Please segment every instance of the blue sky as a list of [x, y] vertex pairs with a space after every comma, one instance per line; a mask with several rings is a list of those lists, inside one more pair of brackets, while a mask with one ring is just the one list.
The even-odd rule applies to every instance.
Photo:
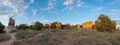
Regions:
[[59, 21], [63, 23], [63, 24], [67, 23], [74, 24], [82, 24], [83, 22], [90, 21], [95, 21], [100, 14], [104, 14], [108, 16], [113, 20], [120, 20], [120, 0], [0, 0], [0, 21], [5, 25], [7, 25], [9, 17], [13, 16], [12, 17], [16, 20], [16, 25], [22, 24], [24, 23], [28, 24], [32, 24], [36, 21], [41, 21], [39, 22], [46, 24], [44, 23], [48, 23], [48, 24], [55, 21]]

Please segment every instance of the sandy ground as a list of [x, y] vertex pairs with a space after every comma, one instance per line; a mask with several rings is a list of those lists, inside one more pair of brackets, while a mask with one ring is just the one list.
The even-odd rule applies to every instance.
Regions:
[[11, 45], [16, 39], [15, 34], [17, 33], [6, 33], [11, 36], [11, 39], [6, 41], [0, 42], [0, 45]]

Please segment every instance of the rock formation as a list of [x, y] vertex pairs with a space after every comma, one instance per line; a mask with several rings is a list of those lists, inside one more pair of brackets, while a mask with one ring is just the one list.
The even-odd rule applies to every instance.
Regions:
[[62, 27], [62, 29], [70, 29], [70, 27], [71, 29], [70, 24], [64, 24], [60, 27]]
[[59, 22], [55, 22], [51, 23], [50, 27], [51, 25], [51, 29], [61, 29], [62, 28], [62, 24]]
[[15, 26], [15, 21], [14, 18], [13, 20], [11, 16], [9, 20], [8, 26]]
[[15, 20], [11, 18], [13, 17], [10, 17], [9, 20], [8, 26], [4, 29], [6, 32], [10, 32], [16, 30], [18, 29], [15, 27]]
[[50, 29], [50, 28], [49, 24], [46, 24], [42, 26], [44, 27], [42, 28], [46, 29]]
[[77, 25], [77, 29], [81, 29], [82, 27], [82, 25], [78, 24]]
[[55, 24], [57, 28], [55, 29], [60, 29], [61, 27], [61, 23], [59, 22], [55, 22]]
[[92, 30], [92, 26], [94, 25], [92, 21], [88, 21], [88, 22], [83, 23], [83, 29], [87, 29]]

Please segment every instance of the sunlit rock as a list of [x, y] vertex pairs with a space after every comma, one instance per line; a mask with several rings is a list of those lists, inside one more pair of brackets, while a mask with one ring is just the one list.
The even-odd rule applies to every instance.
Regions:
[[85, 29], [92, 30], [93, 25], [94, 25], [92, 21], [87, 21], [89, 22], [84, 22], [83, 25], [84, 30]]

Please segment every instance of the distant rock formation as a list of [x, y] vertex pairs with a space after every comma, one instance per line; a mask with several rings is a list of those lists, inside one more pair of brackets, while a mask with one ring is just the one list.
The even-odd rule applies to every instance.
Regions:
[[51, 29], [61, 29], [62, 28], [62, 24], [59, 22], [55, 22], [51, 23], [50, 27], [51, 25]]
[[84, 22], [83, 25], [83, 29], [91, 29], [92, 30], [93, 25], [94, 25], [92, 21], [87, 21], [89, 22]]
[[15, 20], [11, 18], [13, 17], [10, 17], [9, 20], [8, 26], [4, 29], [6, 32], [10, 32], [16, 30], [18, 29], [15, 27]]
[[71, 29], [70, 24], [64, 24], [60, 27], [62, 27], [62, 29], [70, 29], [70, 27]]
[[13, 20], [11, 16], [9, 20], [8, 26], [15, 26], [15, 21], [14, 18]]
[[55, 22], [55, 24], [57, 28], [55, 29], [61, 29], [61, 23], [59, 22]]
[[44, 27], [42, 28], [46, 29], [50, 29], [50, 28], [49, 24], [46, 24], [42, 26]]
[[95, 29], [94, 25], [92, 21], [87, 21], [89, 22], [84, 22], [84, 23], [80, 25], [81, 24], [77, 24], [76, 27], [78, 29], [84, 29], [91, 30], [95, 30]]
[[82, 28], [82, 25], [78, 24], [77, 23], [77, 28], [80, 29]]

